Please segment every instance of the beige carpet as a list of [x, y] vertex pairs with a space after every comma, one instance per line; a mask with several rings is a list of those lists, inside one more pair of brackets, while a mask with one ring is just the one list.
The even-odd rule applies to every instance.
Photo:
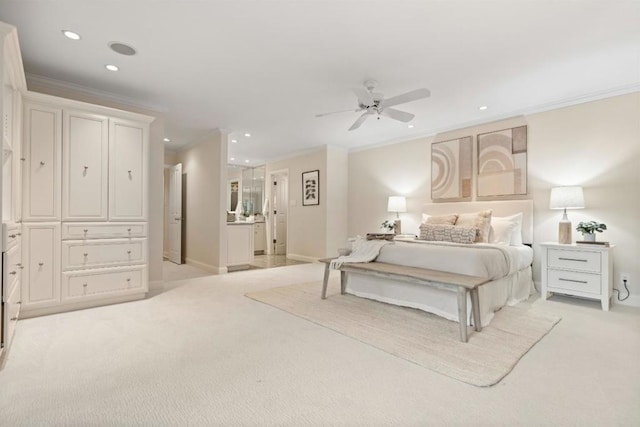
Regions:
[[339, 295], [339, 281], [331, 281], [326, 300], [320, 300], [321, 283], [316, 282], [276, 288], [245, 294], [250, 298], [270, 305], [323, 326], [429, 369], [475, 386], [490, 386], [496, 384], [510, 372], [521, 358], [559, 322], [560, 318], [541, 315], [518, 306], [505, 307], [498, 312], [490, 324], [479, 333], [470, 331], [469, 343], [459, 342], [459, 328], [457, 323], [418, 310], [390, 305], [349, 295]]

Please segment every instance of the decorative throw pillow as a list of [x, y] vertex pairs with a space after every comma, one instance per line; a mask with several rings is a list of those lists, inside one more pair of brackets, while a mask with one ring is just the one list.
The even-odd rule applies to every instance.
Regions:
[[420, 227], [420, 239], [430, 241], [443, 241], [457, 243], [469, 244], [474, 243], [478, 230], [476, 227], [461, 227], [443, 224], [422, 224]]
[[504, 223], [513, 224], [514, 226], [512, 229], [510, 240], [510, 245], [514, 246], [523, 245], [522, 233], [522, 229], [523, 213], [522, 212], [506, 217], [492, 217], [491, 222], [491, 226], [492, 230], [490, 234], [490, 243], [494, 238], [493, 236], [496, 225], [499, 227], [499, 223]]
[[457, 214], [453, 214], [437, 216], [433, 216], [423, 213], [422, 216], [422, 224], [438, 224], [455, 225], [458, 216]]
[[502, 245], [510, 245], [512, 233], [516, 225], [514, 222], [508, 221], [494, 221], [492, 218], [490, 235], [489, 239], [489, 243], [493, 244]]
[[476, 213], [466, 214], [459, 214], [455, 224], [456, 226], [467, 227], [476, 227], [478, 230], [478, 235], [475, 241], [479, 243], [488, 243], [491, 223], [491, 218], [492, 210], [485, 210]]

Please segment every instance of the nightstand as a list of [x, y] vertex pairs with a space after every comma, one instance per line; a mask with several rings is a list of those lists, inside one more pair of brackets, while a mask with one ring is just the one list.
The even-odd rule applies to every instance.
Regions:
[[543, 249], [541, 268], [542, 284], [541, 288], [542, 297], [546, 300], [552, 293], [556, 293], [600, 300], [603, 311], [608, 311], [612, 294], [613, 282], [613, 263], [612, 254], [614, 246], [606, 247], [594, 245], [561, 244], [550, 242], [540, 244]]

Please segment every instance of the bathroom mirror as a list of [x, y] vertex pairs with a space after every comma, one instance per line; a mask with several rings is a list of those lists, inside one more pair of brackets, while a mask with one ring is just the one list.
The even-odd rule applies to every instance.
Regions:
[[[228, 165], [228, 198], [227, 211], [235, 211], [237, 207], [240, 211], [240, 215], [246, 217], [253, 215], [258, 216], [262, 215], [264, 196], [265, 166], [261, 166], [253, 168], [232, 165]], [[237, 189], [236, 193], [233, 189]]]

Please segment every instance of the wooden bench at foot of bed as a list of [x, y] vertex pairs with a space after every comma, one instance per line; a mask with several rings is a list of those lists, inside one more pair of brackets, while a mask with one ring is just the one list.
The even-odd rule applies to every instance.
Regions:
[[[368, 263], [344, 263], [339, 269], [341, 273], [341, 294], [345, 294], [346, 284], [346, 273], [351, 272], [428, 286], [455, 292], [457, 296], [458, 311], [460, 334], [460, 339], [463, 343], [468, 341], [466, 320], [467, 308], [467, 293], [470, 293], [473, 321], [476, 331], [480, 332], [482, 327], [479, 304], [478, 287], [490, 281], [489, 279], [446, 272], [379, 262], [370, 262]], [[326, 299], [326, 294], [330, 270], [330, 264], [333, 258], [319, 259], [319, 262], [325, 263], [322, 293], [322, 299]]]

